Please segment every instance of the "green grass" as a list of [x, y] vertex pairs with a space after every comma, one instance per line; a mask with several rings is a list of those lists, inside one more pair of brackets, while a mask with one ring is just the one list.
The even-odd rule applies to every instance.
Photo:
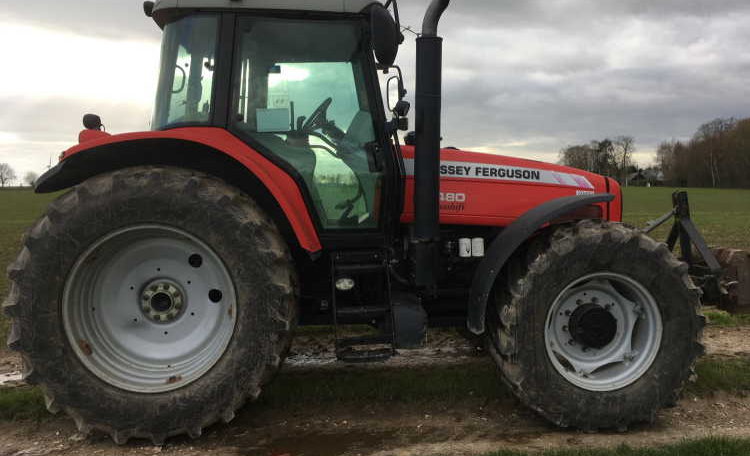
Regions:
[[528, 456], [532, 455], [539, 456], [745, 456], [750, 454], [750, 440], [744, 439], [714, 438], [702, 439], [704, 440], [688, 441], [674, 445], [646, 449], [623, 446], [612, 449], [585, 449], [557, 450], [535, 453], [508, 451], [502, 451], [488, 454], [485, 456]]
[[[7, 278], [5, 272], [6, 266], [13, 261], [18, 253], [24, 231], [42, 214], [46, 207], [57, 195], [36, 195], [29, 189], [9, 189], [0, 191], [0, 303], [4, 300], [8, 290]], [[7, 332], [7, 321], [0, 315], [0, 343], [5, 340]]]
[[[496, 367], [489, 359], [468, 365], [442, 366], [402, 369], [373, 369], [330, 372], [326, 370], [282, 373], [261, 396], [259, 406], [275, 409], [303, 409], [308, 406], [321, 406], [339, 404], [366, 404], [370, 403], [389, 404], [424, 404], [437, 402], [444, 405], [460, 404], [473, 399], [481, 401], [501, 401], [510, 399], [512, 395], [503, 385]], [[686, 394], [703, 397], [719, 392], [734, 394], [750, 394], [750, 359], [703, 358], [697, 364], [696, 369], [698, 376], [697, 381], [687, 386]]]
[[[260, 410], [302, 411], [309, 407], [376, 404], [409, 405], [432, 404], [448, 407], [474, 401], [482, 403], [512, 400], [512, 394], [503, 385], [496, 367], [490, 360], [481, 360], [475, 363], [456, 365], [398, 369], [356, 369], [332, 372], [328, 369], [282, 372], [264, 392], [260, 399], [254, 406]], [[706, 358], [699, 361], [696, 367], [699, 380], [688, 385], [686, 395], [705, 397], [720, 392], [735, 394], [750, 394], [750, 359], [732, 359]], [[42, 395], [33, 387], [7, 390], [0, 389], [0, 419], [7, 420], [26, 418], [36, 418], [44, 407]]]
[[44, 398], [41, 392], [38, 388], [24, 387], [19, 388], [0, 389], [0, 420], [7, 421], [32, 420], [40, 420], [51, 416], [47, 411], [44, 402]]
[[750, 314], [731, 314], [725, 311], [715, 310], [711, 310], [703, 312], [707, 319], [708, 324], [712, 326], [723, 327], [734, 327], [750, 325]]
[[327, 406], [341, 404], [417, 404], [438, 403], [442, 405], [461, 404], [473, 398], [482, 401], [511, 399], [511, 394], [503, 385], [497, 369], [490, 361], [486, 360], [471, 365], [441, 366], [398, 369], [360, 369], [332, 372], [326, 369], [313, 371], [282, 373], [262, 395], [258, 405], [264, 408], [297, 410], [312, 406]]
[[[699, 229], [710, 245], [750, 250], [750, 190], [686, 189], [689, 195], [692, 217]], [[671, 210], [671, 193], [677, 189], [665, 188], [652, 188], [630, 187], [624, 189], [624, 221], [638, 227], [644, 227], [646, 222], [657, 218]], [[660, 240], [665, 241], [670, 227], [664, 226], [651, 235]]]
[[717, 392], [723, 392], [742, 395], [750, 393], [750, 359], [746, 358], [709, 358], [700, 359], [696, 366], [697, 381], [688, 385], [685, 393], [697, 396], [708, 396]]

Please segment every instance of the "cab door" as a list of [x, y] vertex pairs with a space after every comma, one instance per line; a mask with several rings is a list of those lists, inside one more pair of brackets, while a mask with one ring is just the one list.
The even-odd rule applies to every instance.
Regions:
[[382, 244], [398, 216], [389, 213], [384, 202], [396, 200], [390, 189], [396, 188], [393, 151], [384, 136], [384, 117], [371, 54], [367, 49], [364, 22], [357, 20], [320, 20], [248, 16], [237, 19], [234, 71], [232, 130], [295, 177], [307, 199], [323, 242], [336, 249], [349, 238], [357, 247], [372, 243]]

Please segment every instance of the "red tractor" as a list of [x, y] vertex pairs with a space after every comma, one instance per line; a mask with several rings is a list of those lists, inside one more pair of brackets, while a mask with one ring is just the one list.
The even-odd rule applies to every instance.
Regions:
[[450, 0], [433, 0], [417, 43], [416, 133], [402, 146], [396, 133], [407, 128], [408, 105], [400, 76], [394, 76], [400, 98], [386, 118], [377, 71], [393, 71], [401, 36], [396, 1], [348, 0], [165, 0], [144, 3], [146, 12], [164, 31], [161, 67], [152, 131], [109, 136], [96, 115], [86, 116], [79, 144], [63, 153], [60, 163], [38, 180], [37, 193], [67, 190], [27, 232], [21, 254], [8, 270], [12, 288], [4, 310], [13, 319], [9, 345], [23, 355], [27, 382], [42, 386], [50, 412], [66, 411], [84, 434], [97, 428], [121, 444], [134, 437], [160, 441], [184, 433], [196, 438], [211, 423], [233, 420], [236, 410], [257, 397], [282, 364], [298, 324], [370, 324], [380, 329], [378, 336], [337, 339], [337, 356], [345, 362], [377, 361], [422, 344], [428, 325], [459, 326], [483, 337], [506, 382], [523, 402], [557, 425], [593, 430], [653, 421], [658, 410], [676, 400], [702, 350], [699, 290], [688, 275], [688, 266], [674, 257], [668, 247], [621, 223], [623, 202], [619, 184], [612, 179], [575, 169], [520, 159], [440, 148], [441, 46], [437, 25]]

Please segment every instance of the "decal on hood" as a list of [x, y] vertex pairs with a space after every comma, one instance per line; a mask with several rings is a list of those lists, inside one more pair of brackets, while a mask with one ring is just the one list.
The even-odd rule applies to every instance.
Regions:
[[[594, 186], [586, 177], [574, 174], [547, 170], [482, 163], [478, 163], [455, 161], [441, 161], [440, 172], [443, 177], [490, 180], [525, 182], [534, 182], [579, 188], [594, 189]], [[406, 176], [414, 176], [414, 159], [404, 159]]]

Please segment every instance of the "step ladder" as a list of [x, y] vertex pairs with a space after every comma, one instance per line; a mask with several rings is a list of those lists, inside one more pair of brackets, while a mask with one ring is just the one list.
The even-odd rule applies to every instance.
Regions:
[[[337, 252], [332, 255], [332, 305], [335, 333], [336, 355], [341, 362], [358, 363], [384, 361], [396, 354], [392, 303], [391, 302], [391, 286], [388, 271], [387, 255], [381, 251], [370, 251], [366, 252]], [[367, 281], [378, 283], [382, 292], [379, 299], [371, 296], [363, 299], [351, 299], [357, 294], [357, 290], [341, 291], [336, 286], [339, 279], [353, 279], [356, 287]], [[367, 324], [379, 328], [379, 334], [352, 337], [343, 337], [339, 327], [344, 324]]]

